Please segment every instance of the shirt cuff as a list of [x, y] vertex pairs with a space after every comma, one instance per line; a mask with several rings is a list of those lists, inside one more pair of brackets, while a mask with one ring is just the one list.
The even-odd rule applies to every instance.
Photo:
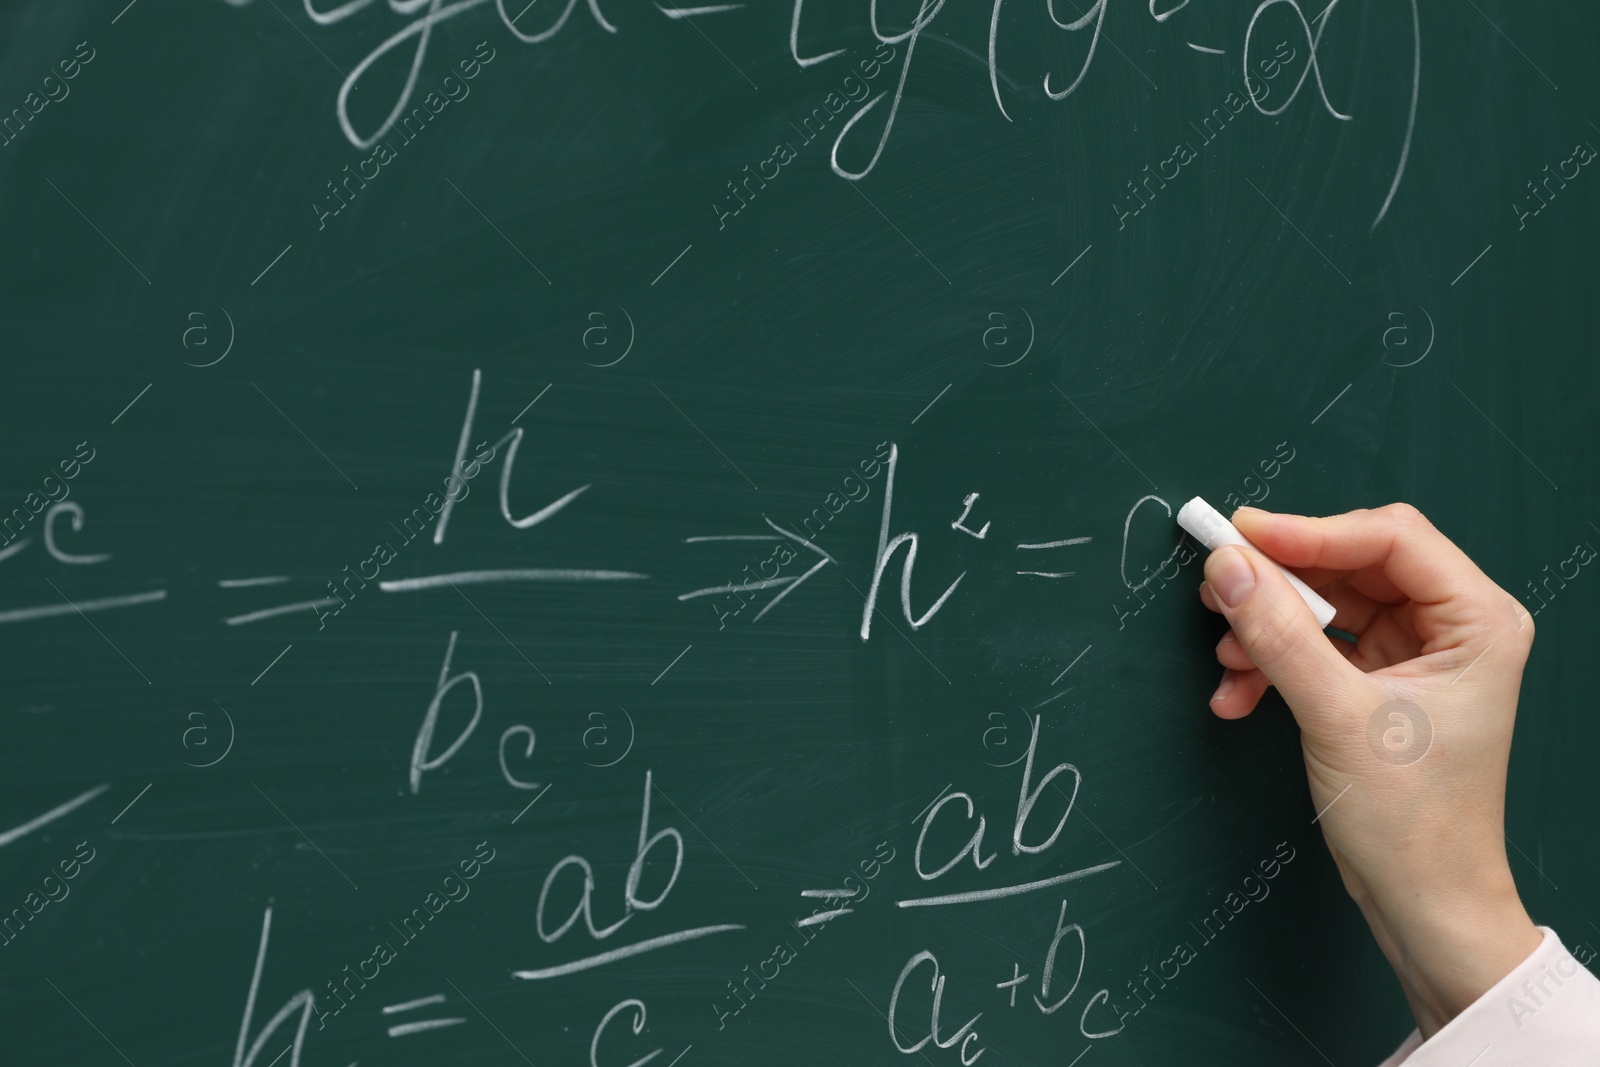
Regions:
[[1543, 942], [1527, 959], [1425, 1043], [1415, 1030], [1382, 1067], [1457, 1067], [1469, 1063], [1476, 1067], [1523, 1067], [1533, 1063], [1545, 1067], [1589, 1067], [1598, 1062], [1596, 1052], [1600, 1047], [1600, 982], [1567, 950], [1553, 930], [1542, 926]]

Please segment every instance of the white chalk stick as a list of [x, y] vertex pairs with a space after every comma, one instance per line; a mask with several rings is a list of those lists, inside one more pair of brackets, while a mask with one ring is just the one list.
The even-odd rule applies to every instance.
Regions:
[[[1209, 550], [1213, 551], [1225, 545], [1254, 547], [1229, 520], [1200, 498], [1195, 496], [1178, 511], [1177, 521], [1182, 528], [1197, 539]], [[1308, 586], [1298, 577], [1268, 557], [1300, 595], [1315, 616], [1320, 627], [1328, 627], [1336, 613], [1336, 608]]]

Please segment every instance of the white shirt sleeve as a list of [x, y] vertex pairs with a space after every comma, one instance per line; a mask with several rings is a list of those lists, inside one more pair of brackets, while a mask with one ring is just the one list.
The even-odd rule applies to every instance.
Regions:
[[1521, 964], [1425, 1043], [1415, 1031], [1381, 1067], [1525, 1067], [1600, 1067], [1600, 982], [1565, 947], [1552, 929], [1541, 927], [1544, 936], [1541, 945]]

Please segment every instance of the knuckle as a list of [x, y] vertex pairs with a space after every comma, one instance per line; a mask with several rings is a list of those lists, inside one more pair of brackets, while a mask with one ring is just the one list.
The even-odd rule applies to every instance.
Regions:
[[1508, 593], [1504, 593], [1502, 610], [1507, 620], [1507, 626], [1516, 636], [1517, 643], [1524, 652], [1531, 647], [1535, 634], [1535, 626], [1532, 615], [1516, 597]]
[[1482, 651], [1475, 654], [1506, 667], [1519, 667], [1526, 662], [1534, 639], [1535, 627], [1531, 613], [1515, 596], [1496, 587], [1476, 602], [1475, 613]]
[[1410, 503], [1401, 501], [1392, 503], [1379, 509], [1390, 521], [1403, 528], [1408, 529], [1431, 528], [1431, 523], [1417, 507]]

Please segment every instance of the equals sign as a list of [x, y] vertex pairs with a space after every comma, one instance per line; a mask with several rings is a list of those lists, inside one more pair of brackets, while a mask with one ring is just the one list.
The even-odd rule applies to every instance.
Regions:
[[[853, 899], [857, 891], [846, 888], [838, 890], [803, 890], [800, 895], [805, 898], [821, 899], [832, 901]], [[841, 906], [825, 912], [815, 914], [797, 921], [796, 925], [802, 927], [820, 924], [842, 915], [852, 913], [854, 909], [847, 906]]]
[[[460, 1017], [452, 1017], [399, 1024], [387, 1028], [388, 1037], [394, 1038], [465, 1023], [467, 1019]], [[445, 1002], [446, 998], [441, 994], [426, 997], [394, 1005], [382, 1007], [381, 1011], [385, 1016]]]

